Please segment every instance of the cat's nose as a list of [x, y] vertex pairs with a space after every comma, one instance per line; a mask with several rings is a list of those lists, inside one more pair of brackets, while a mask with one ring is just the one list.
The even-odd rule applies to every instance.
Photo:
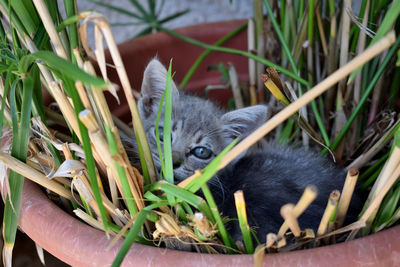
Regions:
[[183, 162], [179, 159], [173, 158], [173, 168], [176, 169], [180, 167], [182, 163]]

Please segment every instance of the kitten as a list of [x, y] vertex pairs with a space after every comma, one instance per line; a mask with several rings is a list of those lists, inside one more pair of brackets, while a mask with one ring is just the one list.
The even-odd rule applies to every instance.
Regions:
[[[266, 233], [277, 232], [283, 221], [280, 212], [281, 206], [287, 203], [296, 203], [307, 185], [312, 184], [316, 186], [319, 192], [317, 198], [299, 219], [300, 227], [317, 229], [331, 191], [335, 189], [341, 190], [345, 177], [344, 171], [330, 164], [325, 160], [311, 153], [300, 149], [284, 148], [270, 143], [262, 148], [255, 149], [241, 156], [218, 173], [208, 182], [219, 209], [224, 217], [237, 218], [233, 195], [238, 190], [243, 190], [246, 203], [249, 225], [255, 229], [257, 237], [261, 242], [265, 242]], [[172, 81], [172, 151], [174, 175], [176, 184], [193, 174], [195, 170], [202, 169], [231, 142], [238, 137], [242, 138], [247, 136], [265, 122], [267, 109], [264, 105], [257, 105], [233, 111], [226, 112], [209, 101], [180, 92]], [[157, 59], [153, 59], [145, 70], [138, 107], [157, 170], [161, 168], [156, 144], [155, 125], [160, 100], [165, 88], [167, 72], [165, 68]], [[242, 235], [236, 219], [228, 224], [228, 231], [236, 241]], [[163, 113], [159, 123], [161, 140], [162, 142]]]

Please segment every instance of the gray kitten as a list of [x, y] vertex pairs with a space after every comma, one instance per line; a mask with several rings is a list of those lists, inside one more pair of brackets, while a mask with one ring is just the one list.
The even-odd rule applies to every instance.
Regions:
[[[273, 144], [268, 144], [263, 147], [244, 154], [218, 173], [210, 180], [209, 185], [222, 215], [231, 218], [237, 218], [233, 195], [238, 190], [243, 190], [247, 207], [249, 223], [255, 230], [258, 238], [261, 242], [265, 242], [265, 235], [270, 232], [277, 232], [283, 220], [280, 214], [280, 207], [287, 203], [296, 203], [307, 185], [312, 184], [318, 188], [319, 193], [317, 199], [299, 219], [300, 227], [317, 229], [330, 193], [334, 189], [341, 189], [344, 183], [345, 173], [328, 162], [311, 153], [297, 149], [283, 148]], [[216, 106], [209, 101], [193, 96], [188, 95], [177, 89], [176, 85], [172, 81], [172, 150], [174, 173], [174, 178], [177, 183], [193, 174], [195, 170], [204, 168], [209, 163], [229, 144], [237, 137], [243, 138], [263, 124], [266, 118], [267, 107], [258, 105], [227, 112]], [[153, 59], [145, 70], [138, 107], [156, 166], [159, 171], [160, 165], [155, 134], [155, 123], [160, 100], [165, 88], [167, 72], [165, 68], [157, 59]], [[228, 230], [235, 240], [242, 235], [237, 221], [231, 221], [228, 225]], [[163, 127], [162, 114], [159, 126]], [[162, 141], [162, 129], [160, 129], [160, 138]]]

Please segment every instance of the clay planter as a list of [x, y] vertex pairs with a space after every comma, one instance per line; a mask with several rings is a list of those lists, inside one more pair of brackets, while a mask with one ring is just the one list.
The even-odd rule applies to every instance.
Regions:
[[[95, 229], [81, 222], [63, 211], [50, 201], [40, 189], [30, 181], [25, 181], [19, 223], [23, 231], [42, 247], [63, 261], [74, 266], [110, 266], [122, 242], [109, 251], [104, 250], [109, 242], [104, 232]], [[358, 266], [372, 265], [377, 266], [394, 266], [400, 264], [400, 225], [374, 235], [345, 243], [308, 250], [266, 255], [264, 261], [265, 266], [275, 265], [284, 266]], [[176, 73], [175, 80], [179, 82], [190, 66], [203, 50], [178, 40], [163, 33], [160, 33], [140, 38], [120, 45], [121, 53], [124, 59], [132, 83], [135, 89], [139, 89], [144, 68], [150, 59], [156, 55], [165, 63], [169, 62], [170, 57], [174, 59], [173, 69]], [[253, 266], [253, 255], [214, 255], [190, 253], [163, 249], [138, 244], [134, 244], [123, 262], [123, 266]], [[208, 57], [187, 87], [189, 91], [201, 88], [206, 84], [218, 83], [219, 73], [205, 73], [204, 68], [210, 64], [216, 64], [221, 61], [234, 63], [241, 77], [246, 77], [247, 60], [238, 56], [217, 53], [213, 53]], [[195, 26], [181, 29], [181, 33], [208, 43], [212, 43], [222, 36], [240, 25], [244, 21]], [[241, 49], [246, 49], [246, 33], [244, 32], [225, 45]], [[123, 100], [122, 105], [118, 107], [114, 101], [111, 106], [115, 114], [125, 119], [129, 119], [129, 112]], [[110, 74], [111, 79], [116, 78]], [[220, 93], [216, 92], [214, 97]]]

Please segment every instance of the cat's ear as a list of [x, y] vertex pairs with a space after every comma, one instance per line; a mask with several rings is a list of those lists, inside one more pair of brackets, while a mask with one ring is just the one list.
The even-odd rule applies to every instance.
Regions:
[[[166, 87], [167, 74], [167, 70], [157, 58], [150, 61], [145, 70], [143, 77], [142, 85], [141, 90], [141, 95], [139, 101], [139, 110], [142, 115], [148, 116], [152, 113], [157, 113], [159, 106], [160, 101]], [[172, 94], [172, 102], [179, 100], [179, 92], [174, 82], [172, 80], [171, 84]]]
[[267, 113], [267, 107], [263, 105], [257, 105], [248, 107], [232, 111], [227, 113], [222, 116], [223, 129], [223, 133], [226, 138], [234, 139], [238, 137], [245, 137], [255, 130], [265, 122]]

